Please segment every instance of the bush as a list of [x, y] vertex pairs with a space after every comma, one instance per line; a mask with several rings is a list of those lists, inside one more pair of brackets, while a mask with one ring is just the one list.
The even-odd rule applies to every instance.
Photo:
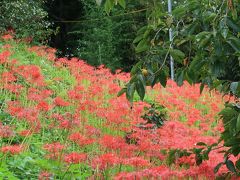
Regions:
[[5, 0], [2, 2], [0, 2], [0, 33], [4, 33], [5, 31], [10, 29], [15, 31], [14, 32], [16, 33], [16, 37], [19, 38], [28, 38], [33, 39], [34, 42], [37, 42], [42, 41], [47, 39], [52, 32], [50, 28], [51, 24], [47, 19], [48, 14], [47, 13], [43, 8], [44, 1], [38, 0], [40, 1], [22, 0]]

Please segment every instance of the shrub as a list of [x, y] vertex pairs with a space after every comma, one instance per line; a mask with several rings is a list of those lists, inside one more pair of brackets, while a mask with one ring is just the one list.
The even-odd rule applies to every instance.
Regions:
[[12, 30], [16, 33], [16, 37], [19, 38], [29, 38], [35, 42], [46, 40], [52, 32], [51, 28], [50, 30], [51, 23], [47, 20], [47, 16], [48, 16], [47, 12], [43, 9], [44, 1], [38, 0], [40, 1], [22, 0], [6, 0], [1, 2], [0, 3], [0, 33], [4, 33], [7, 30]]

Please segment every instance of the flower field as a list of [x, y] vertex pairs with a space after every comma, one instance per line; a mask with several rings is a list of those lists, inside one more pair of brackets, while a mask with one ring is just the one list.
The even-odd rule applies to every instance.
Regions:
[[[136, 95], [133, 107], [124, 96], [117, 97], [117, 94], [129, 79], [131, 74], [118, 71], [115, 75], [102, 66], [95, 68], [88, 65], [81, 60], [72, 57], [71, 61], [64, 58], [56, 58], [54, 54], [56, 50], [42, 46], [29, 47], [26, 43], [14, 41], [5, 36], [0, 43], [0, 175], [0, 179], [112, 179], [214, 179], [228, 171], [225, 167], [221, 167], [216, 175], [213, 170], [216, 165], [224, 160], [219, 148], [209, 153], [209, 160], [204, 161], [198, 167], [195, 155], [181, 156], [176, 153], [171, 156], [172, 152], [191, 149], [200, 147], [199, 142], [210, 144], [217, 142], [223, 129], [220, 118], [217, 113], [223, 108], [224, 102], [228, 97], [223, 98], [220, 93], [213, 91], [209, 92], [207, 87], [200, 96], [199, 84], [192, 86], [186, 83], [179, 88], [173, 81], [169, 80], [166, 88], [160, 87], [160, 85], [147, 89], [147, 96], [142, 103]], [[142, 117], [147, 111], [145, 107], [150, 107], [153, 103], [157, 105], [163, 105], [165, 117], [163, 126], [157, 127], [150, 123], [146, 124], [146, 122]]]

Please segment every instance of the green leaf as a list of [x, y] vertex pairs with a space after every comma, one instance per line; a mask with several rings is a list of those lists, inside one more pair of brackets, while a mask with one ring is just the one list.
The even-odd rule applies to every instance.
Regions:
[[137, 77], [140, 82], [142, 83], [144, 87], [146, 86], [146, 82], [144, 76], [141, 74], [140, 73]]
[[239, 82], [232, 82], [230, 86], [230, 90], [231, 90], [233, 94], [236, 94], [237, 88], [238, 88]]
[[114, 5], [114, 4], [113, 0], [106, 0], [105, 5], [104, 3], [104, 8], [107, 13], [108, 14], [109, 14]]
[[177, 49], [172, 49], [170, 50], [170, 54], [173, 58], [173, 59], [180, 63], [182, 63], [184, 59], [185, 55], [183, 52]]
[[136, 52], [139, 53], [145, 51], [147, 51], [149, 48], [149, 46], [146, 40], [144, 39], [142, 39], [138, 44], [136, 48]]
[[174, 17], [179, 18], [180, 18], [185, 15], [188, 10], [185, 6], [179, 6], [175, 8], [172, 13], [174, 16]]
[[226, 163], [227, 168], [232, 172], [236, 173], [236, 170], [234, 164], [231, 160], [227, 160]]
[[207, 146], [207, 144], [203, 142], [199, 142], [195, 145], [202, 146]]
[[239, 170], [240, 170], [240, 159], [238, 159], [235, 163], [236, 168]]
[[239, 131], [240, 131], [240, 112], [238, 115], [236, 126], [236, 130]]
[[166, 87], [167, 81], [167, 75], [165, 71], [163, 70], [161, 70], [161, 71], [158, 77], [159, 77], [160, 84], [164, 87]]
[[204, 48], [209, 44], [212, 36], [210, 33], [209, 35], [208, 35], [200, 41], [199, 46], [199, 47]]
[[124, 0], [118, 0], [118, 2], [120, 5], [121, 6], [125, 9], [126, 7], [126, 1]]
[[238, 16], [237, 10], [235, 9], [234, 9], [231, 11], [232, 13], [233, 20], [237, 20]]
[[137, 43], [143, 39], [143, 34], [140, 34], [140, 35], [136, 37], [133, 41], [133, 43]]
[[181, 86], [183, 85], [184, 75], [184, 70], [183, 70], [177, 73], [177, 78], [176, 81], [177, 79], [177, 83], [180, 87]]
[[133, 66], [130, 73], [132, 77], [134, 75], [140, 70], [143, 63], [144, 62], [140, 61], [138, 63]]
[[127, 99], [131, 102], [133, 102], [133, 98], [136, 85], [136, 84], [134, 81], [133, 83], [129, 83], [127, 86], [126, 95]]
[[145, 94], [145, 86], [140, 79], [136, 84], [136, 90], [141, 100], [143, 101]]
[[228, 26], [229, 27], [235, 31], [236, 32], [240, 32], [240, 28], [239, 24], [237, 24], [233, 21], [231, 19], [227, 18], [226, 22]]
[[214, 169], [214, 173], [216, 174], [220, 168], [224, 163], [223, 164], [222, 162], [218, 164]]
[[102, 0], [96, 0], [97, 5], [100, 6], [102, 4]]
[[126, 93], [127, 88], [125, 88], [127, 87], [123, 88], [118, 92], [117, 97], [119, 97], [125, 93]]
[[197, 166], [198, 165], [200, 165], [202, 163], [203, 159], [201, 155], [200, 154], [196, 154], [195, 158]]
[[238, 38], [234, 37], [229, 37], [231, 38], [228, 38], [227, 42], [234, 50], [239, 52], [240, 50], [240, 40]]

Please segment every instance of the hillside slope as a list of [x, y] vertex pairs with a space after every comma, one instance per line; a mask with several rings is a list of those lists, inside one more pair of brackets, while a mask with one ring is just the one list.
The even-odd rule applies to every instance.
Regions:
[[[130, 75], [126, 73], [118, 73], [114, 75], [102, 66], [97, 68], [91, 67], [81, 60], [74, 58], [69, 61], [63, 58], [58, 59], [54, 56], [55, 50], [47, 47], [32, 47], [22, 42], [17, 42], [7, 38], [0, 40], [0, 165], [0, 178], [21, 179], [25, 178], [32, 179], [83, 179], [87, 178], [94, 179], [129, 179], [154, 178], [161, 177], [166, 179], [183, 177], [202, 178], [211, 179], [225, 172], [227, 169], [221, 168], [218, 174], [214, 174], [213, 169], [222, 159], [222, 155], [215, 151], [210, 153], [208, 161], [204, 161], [200, 166], [195, 165], [195, 156], [181, 157], [175, 154], [171, 156], [171, 152], [195, 148], [198, 141], [209, 144], [216, 143], [223, 128], [216, 113], [223, 107], [223, 101], [220, 93], [204, 91], [202, 95], [199, 94], [199, 85], [191, 86], [185, 83], [182, 87], [178, 87], [175, 83], [169, 80], [166, 89], [157, 86], [153, 89], [148, 89], [148, 94], [145, 102], [135, 102], [132, 109], [124, 96], [117, 97], [117, 93], [128, 79]], [[157, 128], [150, 124], [144, 126], [145, 120], [141, 117], [146, 111], [143, 107], [150, 107], [149, 102], [166, 106], [167, 120], [162, 127]]]

